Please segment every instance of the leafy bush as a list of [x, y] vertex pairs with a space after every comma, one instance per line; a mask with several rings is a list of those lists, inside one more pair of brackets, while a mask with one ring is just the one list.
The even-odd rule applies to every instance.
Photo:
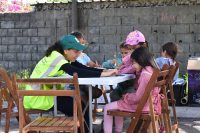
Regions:
[[188, 73], [187, 71], [184, 75], [182, 72], [179, 72], [178, 78], [180, 78], [184, 79], [187, 84], [186, 89], [186, 95], [188, 95]]

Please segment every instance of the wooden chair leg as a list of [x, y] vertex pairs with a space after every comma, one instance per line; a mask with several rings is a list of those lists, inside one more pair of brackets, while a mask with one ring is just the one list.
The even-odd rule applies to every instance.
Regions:
[[8, 133], [9, 131], [10, 118], [12, 107], [12, 98], [11, 93], [9, 93], [8, 104], [7, 112], [6, 116], [6, 120], [5, 133]]
[[73, 129], [74, 133], [77, 133], [77, 127], [78, 129], [77, 122], [77, 109], [76, 98], [74, 98], [73, 101], [74, 107], [73, 105], [74, 111], [73, 115], [74, 119], [73, 117], [74, 121], [74, 124]]
[[3, 105], [3, 102], [4, 90], [5, 89], [1, 88], [0, 101], [0, 126], [1, 124], [1, 118]]
[[95, 98], [94, 110], [93, 114], [94, 113], [93, 117], [93, 121], [96, 121], [97, 108], [97, 98]]
[[19, 133], [23, 133], [22, 132], [23, 127], [25, 127], [25, 122], [23, 108], [23, 101], [21, 97], [19, 100], [19, 119], [20, 117], [19, 122]]
[[148, 100], [150, 104], [149, 105], [151, 117], [152, 125], [153, 133], [158, 133], [156, 125], [155, 115], [154, 110], [154, 108], [152, 102], [153, 104], [152, 97], [151, 93], [150, 92], [148, 99]]
[[[175, 103], [173, 102], [172, 103], [173, 114], [174, 120], [175, 125], [172, 127], [175, 127], [176, 131], [176, 133], [179, 133], [178, 127], [178, 123], [176, 111]], [[170, 90], [171, 99], [172, 101], [176, 99], [174, 99], [173, 87], [171, 83], [169, 84]], [[173, 131], [173, 130], [172, 129], [172, 131]]]
[[74, 128], [71, 128], [70, 133], [74, 133]]
[[141, 130], [141, 133], [147, 133], [147, 130], [151, 122], [151, 120], [147, 120], [143, 122], [145, 123], [144, 124]]
[[134, 133], [138, 133], [140, 129], [143, 122], [143, 120], [141, 119], [139, 119], [135, 128], [133, 132]]
[[[106, 104], [108, 104], [108, 100], [106, 94], [107, 93], [103, 93], [104, 99]], [[102, 92], [106, 91], [105, 90], [104, 86], [102, 84], [101, 86]]]
[[[166, 132], [167, 133], [172, 133], [171, 126], [171, 119], [170, 114], [164, 113], [163, 112], [163, 117], [164, 121], [166, 128], [165, 126]], [[167, 97], [167, 93], [166, 89], [163, 89], [163, 94], [165, 97], [164, 101], [163, 105], [164, 103], [164, 108], [168, 110], [169, 108], [168, 100]]]
[[[166, 113], [162, 113], [161, 115], [163, 116], [163, 120], [166, 132], [167, 133], [169, 133], [168, 121], [166, 115]], [[165, 102], [167, 99], [167, 97], [163, 98], [165, 99], [161, 99], [161, 103], [162, 109], [166, 109], [165, 104], [166, 106]]]
[[[169, 133], [172, 133], [172, 129], [171, 118], [169, 113], [166, 113], [167, 121], [168, 123]], [[165, 101], [165, 106], [168, 111], [169, 107], [168, 100]], [[163, 93], [166, 98], [167, 96], [167, 92], [165, 88], [163, 92]]]

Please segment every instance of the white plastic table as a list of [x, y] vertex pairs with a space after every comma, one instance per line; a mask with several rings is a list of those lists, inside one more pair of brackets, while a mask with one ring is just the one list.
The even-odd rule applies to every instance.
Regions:
[[[90, 124], [89, 122], [90, 133], [92, 133], [93, 130], [92, 125], [92, 84], [99, 85], [112, 85], [128, 80], [134, 79], [135, 77], [135, 75], [133, 74], [121, 74], [124, 76], [114, 76], [108, 77], [92, 78], [78, 78], [79, 84], [80, 85], [89, 85], [89, 102], [88, 100], [89, 104], [89, 118]], [[54, 102], [54, 115], [55, 117], [57, 114], [57, 102]], [[73, 78], [73, 77], [68, 75], [67, 73], [66, 75], [64, 75], [60, 77], [55, 77], [58, 78]], [[55, 84], [53, 88], [56, 90], [56, 86]], [[54, 101], [56, 100], [56, 97], [54, 97]], [[54, 77], [53, 77], [51, 78], [56, 78]]]

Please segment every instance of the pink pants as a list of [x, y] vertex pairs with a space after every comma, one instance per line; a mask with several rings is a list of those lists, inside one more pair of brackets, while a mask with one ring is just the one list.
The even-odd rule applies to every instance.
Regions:
[[[104, 110], [104, 133], [112, 133], [113, 117], [114, 116], [107, 115], [107, 111], [110, 110], [115, 110], [119, 109], [117, 105], [117, 100], [116, 102], [112, 102], [108, 104], [105, 105]], [[123, 124], [123, 119], [124, 117], [115, 116], [115, 131], [120, 132], [122, 132]]]

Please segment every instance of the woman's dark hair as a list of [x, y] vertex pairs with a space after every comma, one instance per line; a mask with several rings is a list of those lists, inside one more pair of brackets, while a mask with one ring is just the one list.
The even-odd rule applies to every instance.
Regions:
[[176, 43], [172, 42], [168, 42], [164, 44], [161, 46], [161, 52], [162, 52], [166, 51], [167, 55], [171, 57], [173, 60], [174, 62], [178, 54], [179, 50], [178, 45]]
[[76, 32], [71, 32], [70, 35], [72, 35], [76, 37], [77, 39], [84, 38], [83, 34], [81, 32], [75, 31]]
[[146, 43], [146, 47], [149, 49], [148, 41], [144, 41], [146, 42], [139, 42], [138, 44], [143, 46], [144, 44], [145, 43]]
[[58, 42], [55, 42], [55, 44], [50, 46], [46, 51], [45, 56], [47, 57], [53, 52], [51, 51], [56, 51], [62, 54], [63, 56], [64, 52], [62, 49], [62, 45], [61, 47], [60, 41], [56, 41]]
[[119, 47], [120, 49], [123, 48], [130, 50], [126, 44], [125, 46], [126, 41], [122, 41], [121, 43], [120, 41]]
[[147, 66], [151, 66], [153, 68], [157, 68], [161, 69], [159, 67], [155, 61], [155, 60], [152, 54], [147, 47], [143, 46], [139, 46], [141, 47], [136, 48], [131, 55], [131, 58], [132, 62], [137, 62], [138, 64], [144, 68]]

